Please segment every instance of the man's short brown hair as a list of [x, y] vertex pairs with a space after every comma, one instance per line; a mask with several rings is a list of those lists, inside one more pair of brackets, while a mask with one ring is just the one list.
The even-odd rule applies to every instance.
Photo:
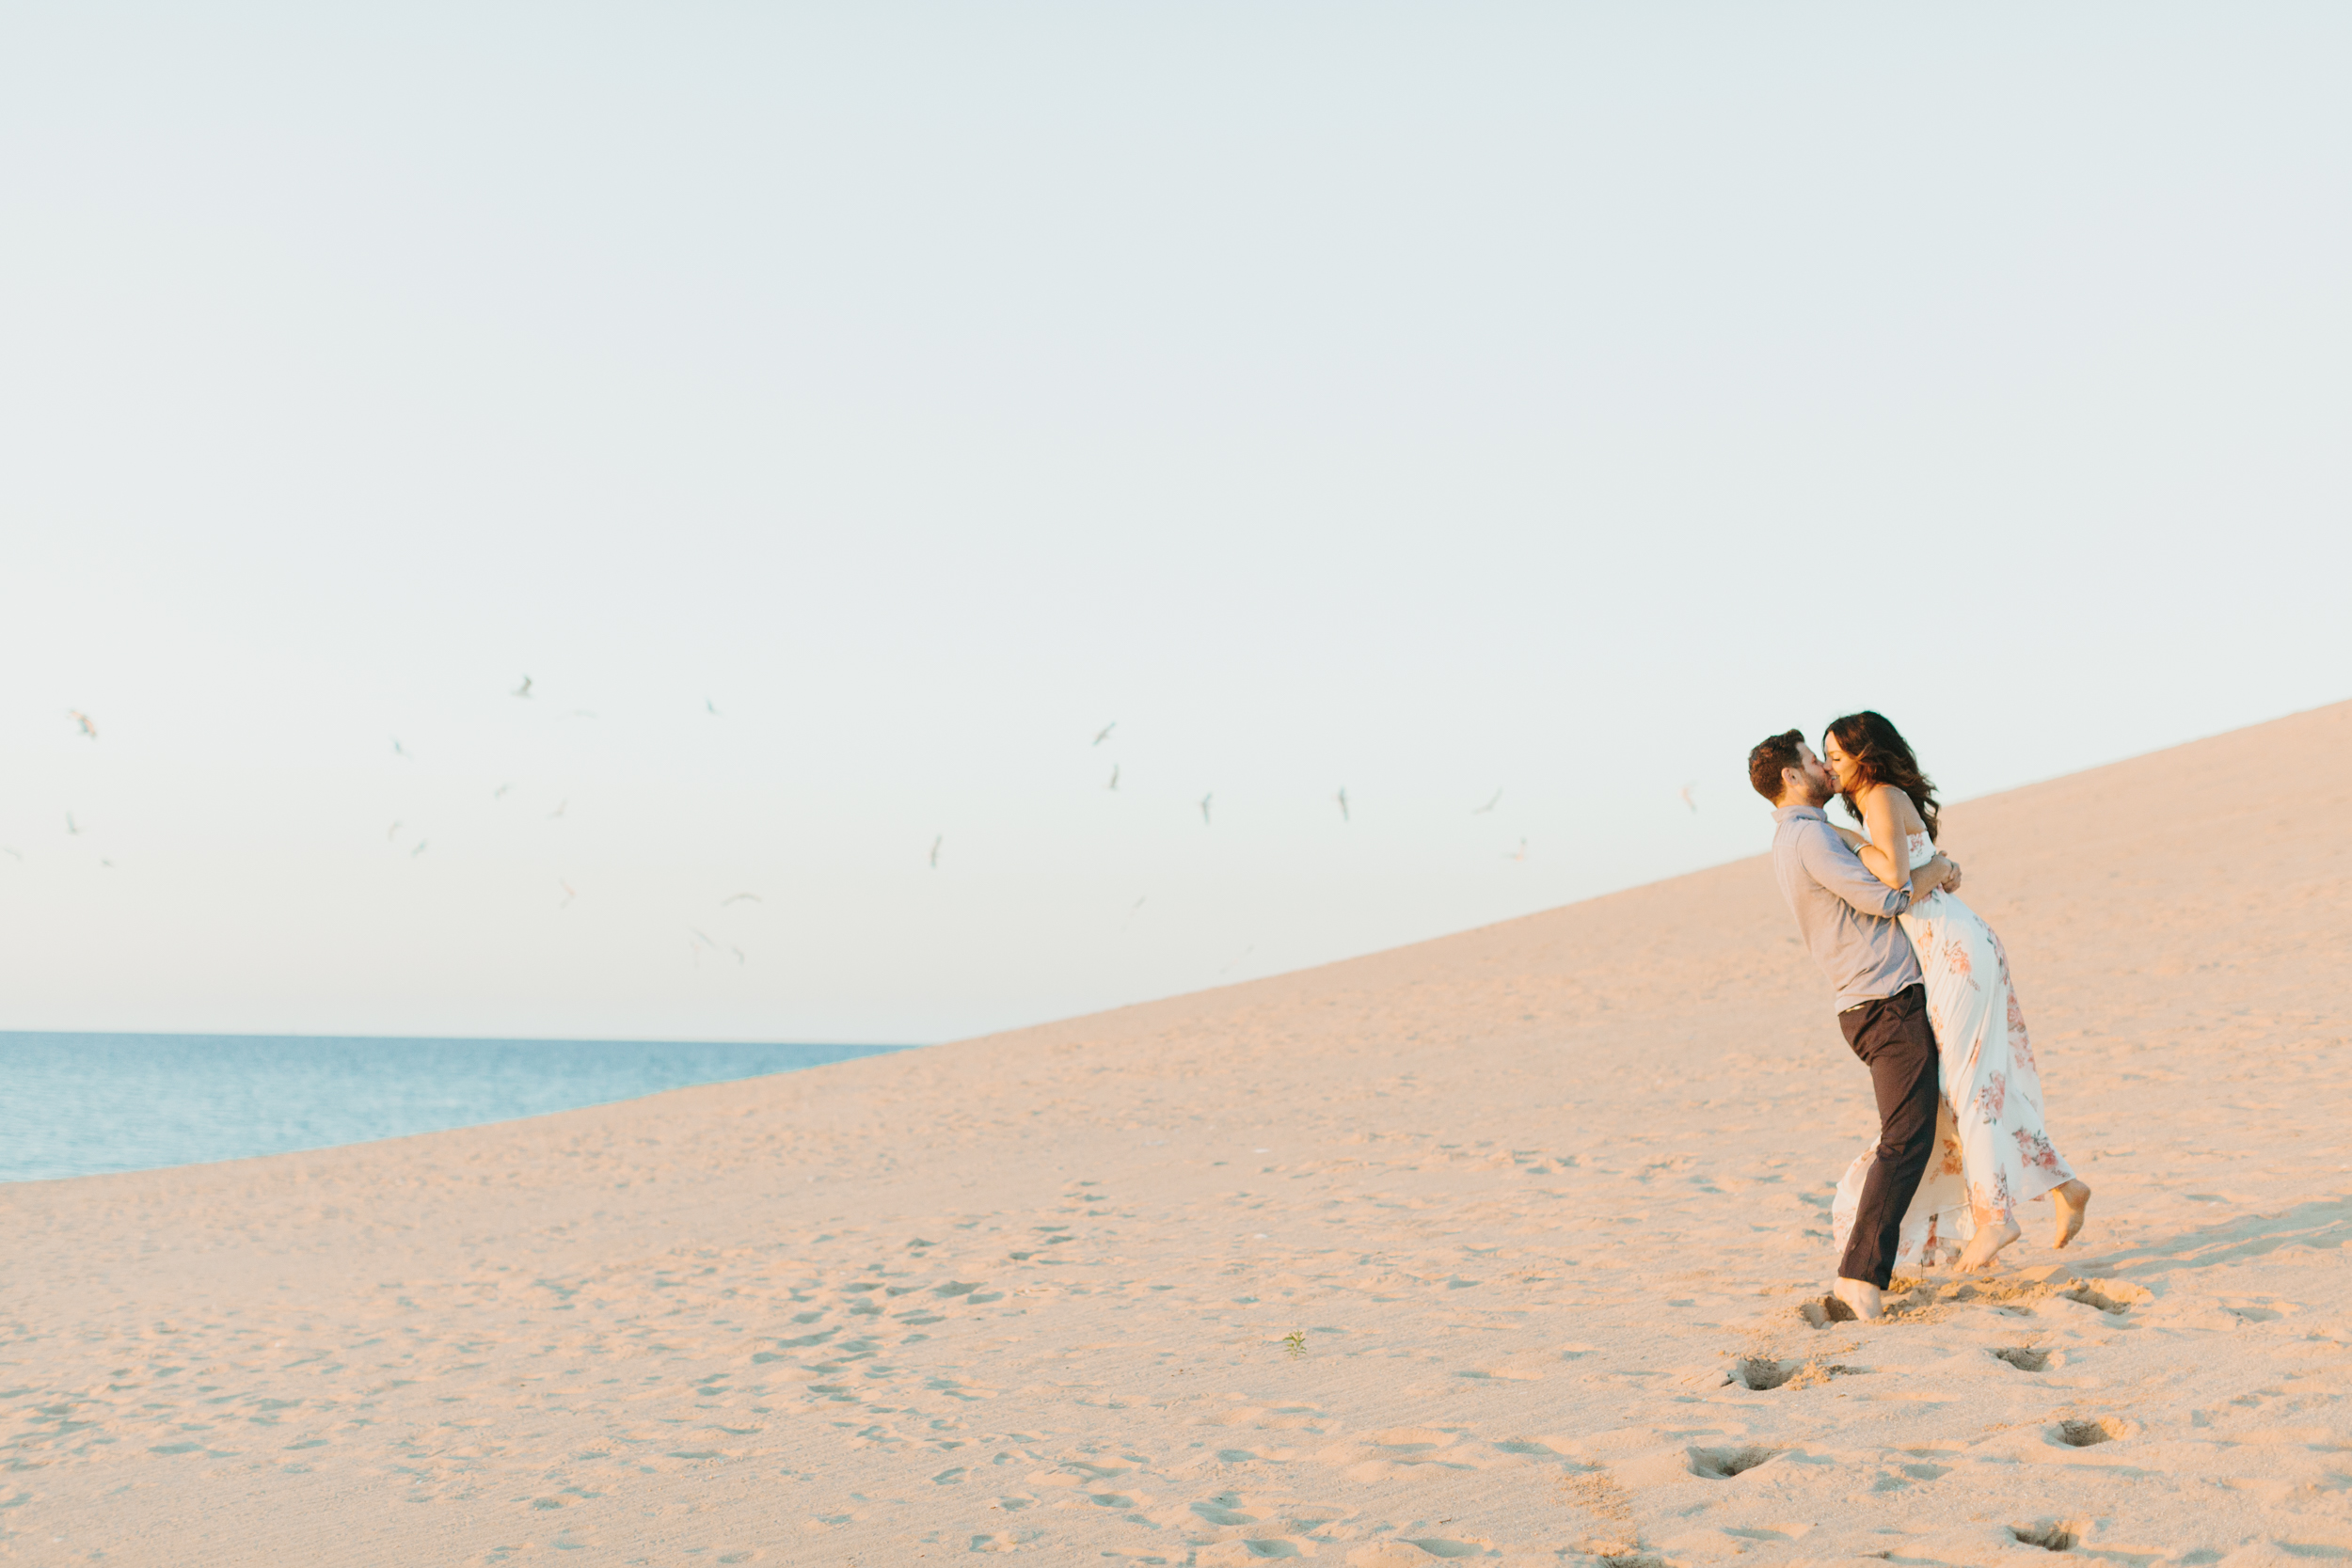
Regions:
[[1748, 760], [1749, 774], [1752, 784], [1768, 801], [1777, 801], [1783, 790], [1783, 768], [1804, 768], [1800, 749], [1805, 743], [1803, 731], [1792, 729], [1759, 742], [1750, 752]]

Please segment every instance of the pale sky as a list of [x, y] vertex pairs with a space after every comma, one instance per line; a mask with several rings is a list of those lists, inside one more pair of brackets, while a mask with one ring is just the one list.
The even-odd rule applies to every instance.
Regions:
[[2352, 415], [2352, 14], [2339, 7], [732, 6], [223, 6], [18, 8], [0, 50], [0, 1027], [883, 1041], [943, 1039], [1274, 973], [1517, 915], [1762, 850], [1771, 826], [1740, 767], [1756, 738], [1869, 705], [1897, 720], [1951, 799], [2002, 789], [2352, 695], [2346, 436]]

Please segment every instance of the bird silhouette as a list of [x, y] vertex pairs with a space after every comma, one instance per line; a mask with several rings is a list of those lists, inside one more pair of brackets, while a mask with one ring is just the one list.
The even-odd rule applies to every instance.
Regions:
[[21, 863], [24, 858], [21, 852], [12, 847], [0, 846], [0, 853], [5, 853]]
[[85, 713], [79, 710], [69, 710], [70, 717], [73, 719], [86, 737], [95, 740], [98, 736], [98, 732], [92, 720]]
[[1499, 802], [1503, 790], [1500, 786], [1491, 799], [1484, 805], [1474, 809], [1473, 815], [1484, 815], [1491, 812]]
[[527, 699], [531, 698], [533, 682], [532, 678], [526, 674], [522, 677], [521, 683], [511, 694], [516, 698]]
[[391, 748], [395, 754], [412, 760], [411, 754], [407, 752], [399, 738], [395, 736], [391, 738]]
[[558, 807], [548, 814], [549, 819], [561, 818], [564, 816], [568, 806], [568, 798], [564, 798]]
[[81, 832], [72, 814], [69, 811], [66, 816], [67, 830], [70, 835], [78, 836]]
[[492, 792], [494, 800], [501, 798], [512, 789], [511, 784], [502, 784]]
[[1093, 738], [1091, 745], [1098, 746], [1104, 742], [1116, 727], [1118, 721], [1113, 721], [1103, 728]]
[[1527, 840], [1522, 836], [1516, 851], [1505, 854], [1503, 858], [1517, 862], [1525, 862], [1530, 858], [1527, 846]]
[[404, 823], [396, 819], [390, 826], [387, 834], [388, 842], [395, 838]]
[[1120, 770], [1119, 766], [1115, 765], [1106, 786], [1108, 790], [1116, 791], [1118, 787]]
[[421, 855], [425, 850], [429, 841], [421, 841], [410, 852], [412, 858]]
[[755, 902], [763, 902], [759, 895], [754, 893], [744, 892], [730, 896], [723, 900], [720, 907], [723, 908], [736, 902], [746, 900]]
[[1334, 798], [1343, 815], [1343, 824], [1352, 821], [1347, 790], [1343, 786], [1336, 793]]
[[559, 884], [563, 889], [565, 895], [559, 908], [567, 907], [569, 903], [575, 900], [578, 895], [576, 892], [567, 881], [559, 879]]
[[944, 835], [938, 835], [930, 847], [929, 861], [930, 868], [935, 871], [938, 867], [942, 845], [944, 844]]
[[1211, 803], [1213, 800], [1213, 792], [1203, 796], [1198, 803], [1205, 826], [1211, 824]]
[[706, 697], [706, 711], [710, 716], [719, 716], [720, 712], [711, 699]]
[[1698, 809], [1693, 797], [1695, 782], [1684, 784], [1679, 792], [1680, 800], [1694, 815]]

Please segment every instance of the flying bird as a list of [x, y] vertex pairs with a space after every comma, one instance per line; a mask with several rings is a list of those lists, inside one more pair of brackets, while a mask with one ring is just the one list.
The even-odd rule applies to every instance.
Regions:
[[1198, 803], [1205, 826], [1211, 824], [1211, 803], [1213, 800], [1213, 792], [1203, 796]]
[[720, 907], [723, 908], [735, 902], [746, 900], [755, 902], [763, 902], [759, 895], [753, 893], [745, 892], [731, 895], [722, 901]]
[[421, 855], [426, 850], [428, 841], [421, 841], [410, 852], [412, 858]]
[[503, 784], [493, 791], [494, 800], [502, 798], [512, 787], [511, 784]]
[[568, 806], [568, 798], [564, 798], [556, 809], [548, 814], [550, 819], [559, 818], [564, 816]]
[[1120, 769], [1119, 765], [1115, 765], [1113, 771], [1106, 785], [1107, 789], [1115, 791], [1118, 787]]
[[21, 852], [13, 847], [0, 847], [0, 852], [4, 852], [21, 863], [24, 858]]
[[1129, 913], [1120, 928], [1123, 933], [1132, 924], [1133, 920], [1147, 900], [1148, 895], [1138, 898], [1131, 908]]
[[1473, 815], [1484, 815], [1491, 812], [1499, 802], [1503, 790], [1500, 786], [1491, 799], [1484, 805], [1474, 809]]
[[1248, 946], [1234, 958], [1217, 972], [1218, 974], [1223, 974], [1237, 965], [1254, 950], [1254, 943]]
[[395, 838], [403, 825], [402, 821], [397, 820], [392, 823], [388, 831], [387, 838], [389, 842]]
[[68, 812], [66, 816], [67, 828], [69, 834], [78, 836], [81, 832], [72, 813]]
[[1118, 721], [1113, 721], [1097, 733], [1090, 744], [1097, 747], [1104, 742], [1116, 727]]
[[565, 881], [559, 879], [559, 884], [563, 889], [565, 896], [559, 908], [566, 907], [578, 896], [576, 891]]
[[1693, 796], [1695, 782], [1684, 784], [1678, 793], [1684, 804], [1695, 815], [1697, 808]]
[[412, 756], [405, 750], [399, 738], [395, 736], [391, 738], [391, 748], [396, 754], [405, 758]]
[[719, 716], [720, 712], [716, 707], [712, 700], [706, 697], [706, 709], [707, 714], [711, 716]]
[[512, 692], [513, 696], [522, 699], [528, 699], [532, 696], [532, 678], [526, 673], [522, 678], [521, 684]]
[[1521, 837], [1517, 851], [1505, 854], [1503, 858], [1517, 862], [1525, 862], [1530, 858], [1527, 846], [1527, 839]]
[[938, 867], [941, 849], [944, 840], [944, 835], [937, 835], [930, 848], [929, 859], [930, 868], [935, 871]]
[[1343, 815], [1343, 823], [1352, 822], [1347, 791], [1344, 787], [1341, 787], [1336, 793], [1334, 798]]
[[69, 710], [70, 716], [75, 721], [83, 734], [88, 738], [95, 740], [99, 735], [93, 721], [87, 714], [79, 710]]
[[747, 960], [743, 951], [739, 948], [730, 946], [728, 950], [736, 956], [739, 961], [739, 965], [744, 964]]

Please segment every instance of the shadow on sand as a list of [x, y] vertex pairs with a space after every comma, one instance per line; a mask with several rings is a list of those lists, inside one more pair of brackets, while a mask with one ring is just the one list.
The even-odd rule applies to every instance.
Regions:
[[2280, 1212], [2249, 1214], [2169, 1238], [2106, 1254], [2101, 1269], [2142, 1282], [2179, 1271], [2223, 1266], [2249, 1261], [2284, 1247], [2340, 1248], [2352, 1240], [2352, 1197], [2334, 1197], [2305, 1202]]

